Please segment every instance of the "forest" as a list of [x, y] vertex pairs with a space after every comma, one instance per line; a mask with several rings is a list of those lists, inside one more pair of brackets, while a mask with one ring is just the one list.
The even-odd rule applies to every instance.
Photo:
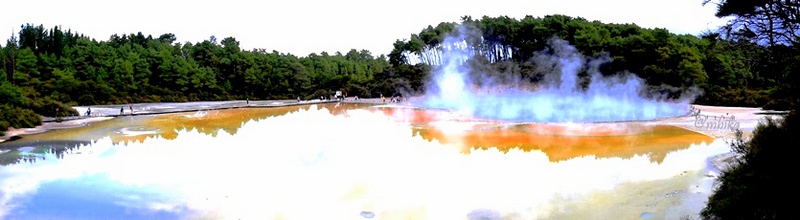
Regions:
[[461, 23], [441, 23], [435, 27], [429, 26], [417, 34], [412, 34], [408, 40], [397, 40], [394, 45], [395, 50], [388, 55], [393, 66], [420, 63], [427, 66], [439, 63], [441, 53], [440, 44], [446, 34], [451, 32], [455, 25], [472, 24], [482, 31], [482, 36], [473, 46], [485, 61], [507, 69], [496, 73], [519, 75], [525, 78], [540, 79], [544, 73], [535, 71], [536, 66], [529, 58], [546, 47], [549, 39], [554, 36], [568, 41], [584, 54], [590, 56], [610, 55], [613, 61], [600, 69], [605, 74], [614, 74], [627, 71], [634, 73], [646, 80], [651, 87], [679, 90], [694, 86], [701, 88], [705, 93], [696, 100], [697, 104], [756, 107], [786, 109], [788, 102], [785, 97], [788, 88], [785, 82], [798, 56], [798, 49], [783, 45], [760, 45], [744, 39], [728, 38], [719, 33], [709, 32], [699, 36], [673, 34], [665, 29], [644, 29], [632, 24], [608, 24], [560, 15], [537, 18], [529, 16], [519, 20], [506, 17], [484, 17], [475, 21], [470, 17], [463, 17]]

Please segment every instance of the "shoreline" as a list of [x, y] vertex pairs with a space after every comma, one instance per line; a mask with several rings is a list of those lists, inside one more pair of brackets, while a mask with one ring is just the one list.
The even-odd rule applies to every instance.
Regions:
[[[235, 100], [229, 101], [174, 102], [170, 103], [140, 103], [124, 105], [109, 105], [77, 106], [73, 107], [79, 112], [83, 112], [92, 107], [92, 116], [76, 116], [56, 123], [54, 118], [43, 117], [43, 124], [32, 128], [9, 128], [4, 136], [0, 136], [0, 143], [8, 142], [19, 139], [26, 135], [46, 132], [51, 130], [75, 128], [85, 126], [90, 123], [112, 119], [118, 117], [166, 114], [188, 112], [245, 108], [268, 108], [318, 104], [335, 103], [339, 100], [306, 100], [302, 101], [292, 100]], [[729, 116], [739, 123], [739, 128], [745, 136], [749, 136], [758, 124], [765, 117], [780, 117], [780, 115], [771, 115], [776, 112], [751, 107], [710, 106], [700, 105], [691, 105], [703, 115], [716, 116]], [[698, 127], [694, 116], [689, 115], [685, 116], [660, 119], [652, 121], [641, 121], [645, 123], [654, 123], [675, 126], [709, 136], [716, 139], [730, 138], [735, 136], [735, 132], [725, 129], [713, 129]], [[388, 101], [383, 101], [379, 98], [364, 98], [356, 100], [351, 97], [341, 101], [345, 103], [366, 104], [392, 104]], [[627, 123], [625, 122], [613, 122], [617, 123]], [[122, 112], [118, 111], [121, 107]]]
[[[743, 133], [743, 137], [749, 137], [758, 125], [767, 117], [775, 119], [782, 117], [784, 112], [767, 110], [755, 107], [741, 107], [719, 106], [696, 105], [692, 105], [698, 112], [699, 116], [688, 115], [680, 117], [666, 118], [658, 121], [659, 124], [678, 126], [679, 127], [706, 135], [716, 139], [735, 138], [735, 130], [725, 126], [735, 123], [735, 127]], [[728, 124], [718, 124], [720, 123], [730, 123]]]

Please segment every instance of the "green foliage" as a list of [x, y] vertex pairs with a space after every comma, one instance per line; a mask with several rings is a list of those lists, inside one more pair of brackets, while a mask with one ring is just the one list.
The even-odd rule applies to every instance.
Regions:
[[722, 172], [719, 178], [721, 184], [710, 198], [706, 207], [702, 210], [701, 215], [704, 219], [793, 219], [797, 216], [791, 202], [776, 198], [785, 197], [789, 199], [795, 198], [798, 194], [798, 190], [794, 184], [793, 177], [783, 171], [788, 167], [792, 167], [791, 162], [797, 151], [793, 143], [798, 143], [798, 115], [794, 113], [780, 120], [767, 119], [757, 127], [749, 141], [743, 139], [741, 132], [737, 132], [737, 138], [732, 144], [733, 151], [741, 156], [731, 168]]
[[0, 84], [0, 100], [4, 100], [3, 104], [7, 104], [15, 106], [25, 106], [29, 103], [22, 97], [22, 91], [20, 88], [13, 86], [10, 82], [6, 81], [2, 81]]
[[[498, 68], [509, 65], [499, 63], [511, 61], [511, 68], [519, 71], [492, 73], [502, 75], [521, 75], [538, 82], [543, 75], [553, 71], [543, 72], [530, 60], [537, 52], [546, 48], [546, 43], [553, 37], [567, 40], [584, 54], [592, 56], [610, 54], [614, 61], [599, 68], [603, 74], [613, 74], [621, 72], [632, 72], [642, 78], [653, 88], [665, 87], [678, 88], [698, 87], [706, 92], [696, 100], [698, 104], [718, 105], [763, 106], [771, 100], [793, 100], [785, 96], [772, 96], [770, 91], [790, 83], [788, 79], [800, 64], [800, 52], [781, 46], [765, 46], [745, 41], [730, 40], [717, 33], [708, 33], [701, 36], [678, 35], [661, 28], [651, 29], [641, 28], [632, 24], [609, 24], [561, 15], [552, 15], [541, 17], [528, 16], [518, 20], [504, 16], [475, 19], [464, 17], [461, 25], [473, 25], [481, 30], [477, 39], [468, 39], [473, 50], [486, 56], [481, 67], [488, 63]], [[442, 23], [438, 26], [451, 28], [434, 28], [430, 26], [404, 40], [394, 42], [394, 48], [389, 56], [394, 67], [415, 65], [411, 61], [418, 60], [425, 65], [431, 65], [439, 62], [437, 55], [443, 37], [450, 33], [441, 30], [452, 30], [453, 23]], [[787, 104], [770, 104], [771, 107], [783, 107]], [[484, 69], [485, 73], [494, 72], [498, 70]]]
[[303, 99], [307, 100], [312, 99], [318, 99], [322, 97], [325, 98], [329, 98], [333, 93], [330, 91], [323, 89], [319, 89], [321, 90], [318, 90], [308, 96], [305, 96]]
[[80, 114], [73, 108], [68, 105], [58, 101], [52, 99], [48, 97], [47, 98], [39, 99], [35, 100], [30, 107], [30, 109], [42, 115], [50, 117], [63, 116], [76, 116]]
[[[705, 88], [705, 95], [701, 96], [696, 102], [708, 105], [727, 106], [756, 107], [765, 107], [769, 103], [774, 107], [783, 107], [780, 105], [775, 105], [777, 100], [773, 99], [770, 99], [768, 91], [762, 91], [747, 88], [737, 87], [723, 87], [712, 85]], [[784, 108], [779, 110], [785, 110]]]
[[41, 125], [42, 121], [41, 117], [33, 111], [28, 109], [23, 109], [19, 107], [13, 106], [6, 104], [0, 104], [0, 131], [5, 131], [9, 127], [21, 128], [24, 127], [33, 127]]
[[26, 74], [33, 77], [38, 77], [40, 74], [38, 67], [38, 58], [30, 48], [23, 48], [17, 52], [16, 63], [16, 71], [22, 73]]
[[218, 44], [215, 37], [199, 43], [176, 43], [176, 35], [168, 33], [155, 38], [140, 33], [124, 35], [113, 34], [107, 41], [97, 41], [70, 31], [64, 31], [57, 27], [46, 29], [41, 25], [25, 24], [18, 34], [19, 38], [12, 36], [5, 48], [0, 48], [4, 76], [0, 83], [0, 99], [4, 107], [4, 123], [14, 127], [35, 125], [36, 121], [28, 118], [32, 110], [38, 114], [51, 117], [79, 115], [70, 105], [115, 104], [137, 102], [178, 102], [208, 100], [252, 99], [281, 99], [314, 96], [346, 88], [363, 95], [374, 93], [367, 85], [374, 81], [387, 80], [378, 78], [393, 69], [384, 55], [376, 57], [366, 50], [352, 50], [344, 54], [313, 54], [303, 57], [262, 50], [243, 51], [234, 37], [223, 38]]
[[721, 18], [725, 17], [729, 19], [728, 23], [721, 28], [728, 38], [744, 40], [770, 46], [781, 45], [793, 45], [797, 46], [800, 42], [800, 1], [794, 0], [771, 1], [763, 0], [705, 0], [703, 4], [712, 3], [717, 5], [717, 11], [715, 15]]

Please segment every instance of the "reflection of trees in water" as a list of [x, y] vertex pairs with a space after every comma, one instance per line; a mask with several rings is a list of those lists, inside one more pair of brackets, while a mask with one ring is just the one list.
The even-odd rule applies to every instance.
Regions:
[[[270, 108], [248, 108], [212, 111], [207, 111], [203, 116], [193, 117], [194, 113], [158, 115], [144, 122], [145, 131], [156, 130], [161, 132], [151, 133], [143, 132], [142, 134], [129, 136], [121, 135], [111, 135], [112, 143], [116, 145], [134, 142], [143, 143], [146, 139], [159, 137], [169, 140], [176, 139], [180, 130], [194, 130], [200, 133], [216, 137], [220, 129], [234, 135], [246, 122], [251, 121], [257, 122], [272, 117], [282, 116], [291, 113], [296, 113], [302, 111], [312, 110], [312, 105], [280, 107]], [[52, 157], [47, 155], [52, 155], [61, 160], [65, 155], [78, 150], [81, 145], [88, 145], [93, 141], [60, 140], [32, 141], [24, 139], [0, 144], [0, 160], [0, 166], [11, 165], [21, 163], [32, 163]], [[348, 110], [364, 108], [370, 105], [363, 104], [323, 104], [315, 106], [313, 110], [321, 110], [326, 109], [335, 115], [343, 115]], [[32, 150], [23, 152], [18, 149], [24, 147], [32, 147]], [[131, 130], [131, 132], [142, 132], [141, 130]], [[60, 135], [54, 138], [62, 138]]]
[[647, 132], [625, 135], [592, 135], [576, 136], [562, 135], [556, 132], [546, 133], [540, 133], [522, 130], [505, 129], [471, 130], [458, 134], [448, 134], [431, 126], [412, 129], [412, 133], [430, 141], [436, 140], [443, 143], [458, 143], [464, 145], [463, 153], [469, 153], [470, 149], [487, 149], [494, 148], [502, 152], [507, 152], [514, 148], [526, 152], [536, 150], [541, 151], [547, 155], [551, 162], [557, 162], [584, 156], [594, 156], [600, 158], [631, 158], [637, 155], [648, 155], [651, 161], [661, 164], [668, 153], [688, 148], [692, 144], [698, 144], [703, 142], [710, 143], [713, 138], [696, 132], [673, 126], [659, 126], [649, 127]]
[[[8, 143], [0, 145], [0, 151], [6, 152], [0, 154], [0, 166], [14, 165], [20, 163], [34, 163], [40, 160], [44, 160], [50, 156], [48, 155], [53, 155], [59, 159], [63, 159], [64, 155], [69, 154], [79, 149], [81, 145], [86, 145], [90, 144], [90, 141], [81, 141], [67, 140], [65, 141], [45, 141], [33, 143], [28, 143], [21, 141]], [[30, 150], [20, 151], [24, 147], [28, 147], [33, 148]]]
[[[194, 130], [200, 133], [216, 137], [221, 130], [233, 135], [246, 123], [250, 121], [258, 122], [271, 117], [276, 117], [313, 109], [311, 105], [302, 105], [300, 106], [294, 106], [267, 108], [245, 108], [188, 113], [158, 115], [144, 122], [144, 126], [160, 132], [153, 134], [145, 134], [126, 136], [121, 135], [111, 138], [114, 144], [137, 142], [143, 142], [147, 139], [160, 137], [169, 140], [177, 138], [179, 131], [185, 130], [190, 131]], [[362, 108], [369, 106], [362, 104], [320, 104], [313, 108], [316, 110], [328, 109], [333, 115], [339, 115], [343, 114], [348, 110]]]
[[714, 138], [699, 133], [674, 126], [661, 125], [653, 126], [644, 126], [636, 124], [617, 123], [613, 124], [590, 124], [577, 127], [544, 123], [507, 124], [503, 122], [493, 121], [483, 121], [487, 124], [472, 125], [470, 129], [456, 133], [451, 133], [430, 123], [438, 121], [467, 122], [461, 125], [467, 125], [478, 120], [460, 116], [444, 110], [426, 109], [378, 108], [377, 110], [394, 119], [412, 124], [412, 136], [418, 136], [429, 141], [436, 141], [447, 144], [456, 144], [463, 145], [462, 153], [468, 153], [474, 149], [496, 149], [502, 152], [506, 153], [513, 149], [525, 151], [540, 151], [546, 154], [551, 162], [556, 162], [584, 156], [594, 156], [600, 158], [631, 158], [637, 155], [648, 155], [652, 162], [661, 163], [668, 153], [688, 148], [691, 144], [710, 143]]

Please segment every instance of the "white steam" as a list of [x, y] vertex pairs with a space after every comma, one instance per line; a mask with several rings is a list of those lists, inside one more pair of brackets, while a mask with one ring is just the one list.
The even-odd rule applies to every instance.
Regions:
[[[546, 82], [537, 89], [527, 89], [518, 85], [499, 85], [502, 89], [474, 88], [479, 83], [473, 82], [474, 77], [469, 77], [470, 68], [466, 61], [474, 57], [475, 52], [468, 48], [465, 42], [470, 41], [471, 36], [465, 27], [459, 27], [457, 35], [447, 37], [442, 44], [442, 64], [435, 67], [432, 73], [432, 81], [428, 85], [424, 98], [414, 104], [426, 107], [451, 109], [480, 118], [525, 122], [590, 122], [647, 120], [684, 115], [688, 112], [688, 106], [695, 96], [670, 101], [663, 97], [647, 98], [642, 95], [646, 85], [642, 79], [632, 74], [613, 77], [602, 76], [597, 69], [599, 64], [609, 61], [609, 58], [592, 60], [585, 57], [565, 41], [556, 39], [550, 42], [551, 51], [545, 51], [537, 55], [534, 60], [538, 68], [553, 68], [553, 72], [546, 76]], [[585, 69], [589, 72], [591, 80], [585, 89], [579, 86], [579, 73]], [[482, 73], [478, 80], [484, 82], [499, 81]]]

